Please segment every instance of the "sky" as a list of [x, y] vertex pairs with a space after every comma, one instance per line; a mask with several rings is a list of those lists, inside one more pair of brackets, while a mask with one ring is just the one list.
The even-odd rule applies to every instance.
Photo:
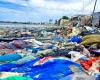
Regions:
[[[95, 1], [96, 0], [0, 0], [0, 21], [10, 21], [25, 22], [48, 22], [50, 18], [51, 19], [54, 21], [57, 19], [61, 18], [63, 16], [68, 16], [70, 17], [74, 15], [81, 14], [90, 14], [92, 13]], [[100, 10], [100, 0], [98, 0], [97, 3], [95, 12], [99, 12]]]

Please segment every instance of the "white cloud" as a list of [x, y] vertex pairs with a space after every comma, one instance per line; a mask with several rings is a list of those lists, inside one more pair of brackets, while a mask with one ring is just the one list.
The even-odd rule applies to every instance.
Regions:
[[[0, 13], [2, 10], [2, 14], [3, 12], [5, 13], [9, 11], [9, 14], [13, 13], [13, 16], [15, 12], [15, 16], [16, 14], [18, 19], [18, 17], [22, 17], [21, 19], [27, 18], [24, 20], [33, 20], [37, 19], [38, 22], [38, 20], [40, 21], [44, 21], [42, 20], [46, 21], [50, 19], [55, 19], [59, 18], [64, 15], [68, 16], [66, 15], [70, 16], [78, 14], [88, 14], [92, 12], [93, 11], [94, 3], [95, 0], [74, 0], [68, 0], [68, 3], [67, 0], [65, 2], [63, 1], [62, 3], [62, 0], [61, 1], [59, 0], [58, 2], [55, 0], [3, 0], [1, 1], [6, 1], [17, 4], [27, 6], [27, 8], [25, 8], [25, 11], [19, 12], [15, 10], [13, 10], [13, 11], [9, 9], [10, 10], [1, 9], [0, 7]], [[96, 8], [96, 11], [100, 11], [100, 0], [98, 0]], [[83, 8], [84, 6], [84, 10], [83, 12]], [[83, 2], [83, 1], [84, 1], [84, 5]]]
[[[58, 14], [59, 13], [64, 14], [64, 13], [68, 14], [72, 12], [73, 16], [75, 14], [88, 14], [92, 13], [94, 5], [94, 1], [96, 0], [75, 0], [77, 1], [73, 0], [69, 0], [71, 1], [67, 3], [68, 2], [62, 3], [60, 2], [62, 1], [58, 2], [55, 1], [51, 0], [53, 1], [39, 0], [30, 0], [30, 5], [33, 6], [40, 8], [41, 10], [45, 10], [45, 13], [54, 14]], [[100, 2], [99, 0], [98, 0], [96, 8], [96, 11], [100, 11], [100, 4], [99, 6]]]
[[74, 3], [76, 2], [72, 3], [62, 3], [53, 1], [39, 0], [30, 0], [30, 4], [34, 6], [35, 6], [46, 9], [54, 9], [58, 10], [56, 9], [63, 10], [67, 10], [76, 9], [80, 10], [81, 8], [81, 2], [78, 2]]
[[[54, 12], [50, 14], [53, 14], [57, 12], [62, 13], [60, 14], [67, 12], [67, 13], [72, 12], [77, 13], [75, 12], [79, 13], [83, 13], [81, 14], [86, 13], [84, 14], [89, 13], [91, 13], [93, 9], [94, 3], [95, 0], [71, 0], [65, 1], [65, 2], [61, 0], [62, 1], [59, 0], [58, 2], [55, 0], [5, 0], [3, 1], [8, 1], [14, 3], [22, 5], [29, 7], [31, 6], [31, 8], [37, 7], [37, 10], [43, 10], [44, 12], [44, 9], [46, 13], [51, 13], [49, 11], [53, 10], [52, 11]], [[100, 0], [98, 0], [96, 8], [96, 11], [100, 11], [100, 6], [99, 3], [100, 5]], [[82, 11], [83, 9], [84, 6], [84, 11]]]

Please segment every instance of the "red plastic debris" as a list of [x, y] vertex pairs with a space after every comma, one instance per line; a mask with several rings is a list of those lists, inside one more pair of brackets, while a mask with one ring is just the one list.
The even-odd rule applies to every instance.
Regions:
[[38, 63], [40, 64], [46, 62], [48, 60], [54, 58], [51, 56], [47, 56], [49, 57], [45, 57], [41, 59], [40, 59]]
[[80, 60], [80, 64], [85, 68], [83, 69], [89, 70], [93, 63], [97, 61], [98, 60], [100, 59], [98, 58], [94, 58], [92, 57], [88, 60]]

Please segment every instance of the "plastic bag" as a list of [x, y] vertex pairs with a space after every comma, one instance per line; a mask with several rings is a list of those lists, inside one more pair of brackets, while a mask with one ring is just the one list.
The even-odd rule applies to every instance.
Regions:
[[82, 39], [81, 38], [77, 36], [74, 36], [70, 38], [71, 39], [67, 41], [70, 42], [74, 42], [81, 43], [82, 41]]

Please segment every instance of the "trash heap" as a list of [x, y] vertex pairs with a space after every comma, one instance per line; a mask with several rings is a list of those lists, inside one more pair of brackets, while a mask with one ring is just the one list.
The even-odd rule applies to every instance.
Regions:
[[33, 37], [29, 39], [23, 39], [15, 40], [8, 42], [0, 42], [0, 80], [100, 80], [100, 34], [97, 28], [96, 29], [86, 26], [85, 27], [79, 28], [74, 27], [72, 28], [66, 28], [56, 29], [50, 32], [46, 31], [47, 30], [36, 33], [42, 35], [38, 37]]

